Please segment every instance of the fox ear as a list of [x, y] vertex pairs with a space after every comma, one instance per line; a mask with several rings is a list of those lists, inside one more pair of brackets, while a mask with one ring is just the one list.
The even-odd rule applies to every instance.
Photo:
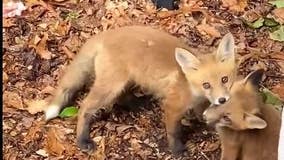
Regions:
[[227, 33], [222, 39], [218, 47], [216, 55], [216, 59], [221, 62], [230, 61], [233, 63], [235, 62], [235, 43], [233, 35], [231, 33]]
[[256, 70], [250, 73], [245, 77], [244, 81], [244, 85], [245, 85], [249, 82], [254, 86], [258, 88], [259, 86], [260, 81], [261, 81], [264, 74], [264, 69], [259, 69], [257, 70]]
[[199, 66], [200, 62], [197, 58], [197, 57], [193, 55], [193, 54], [186, 50], [181, 48], [176, 48], [175, 51], [175, 58], [178, 63], [181, 67], [183, 71], [184, 72], [185, 72], [191, 69], [196, 70], [197, 70], [198, 66]]
[[246, 127], [249, 129], [262, 129], [266, 127], [267, 125], [266, 121], [257, 116], [253, 115], [254, 114], [245, 113], [245, 117]]

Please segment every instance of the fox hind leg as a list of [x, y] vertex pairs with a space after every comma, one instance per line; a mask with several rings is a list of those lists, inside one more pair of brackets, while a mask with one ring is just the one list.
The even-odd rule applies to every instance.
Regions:
[[127, 78], [120, 77], [111, 83], [107, 83], [105, 79], [97, 79], [86, 98], [83, 100], [79, 113], [77, 127], [77, 144], [80, 148], [81, 150], [86, 151], [90, 151], [95, 149], [96, 145], [91, 139], [90, 134], [90, 126], [92, 122], [97, 120], [100, 116], [104, 109], [108, 109], [105, 107], [110, 107], [114, 102], [123, 90], [127, 82]]

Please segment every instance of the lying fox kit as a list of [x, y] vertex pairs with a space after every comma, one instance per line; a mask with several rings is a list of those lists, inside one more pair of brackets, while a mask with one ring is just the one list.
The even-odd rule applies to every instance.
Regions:
[[179, 152], [184, 148], [176, 133], [178, 132], [178, 123], [182, 116], [190, 107], [194, 107], [194, 100], [198, 97], [207, 97], [212, 103], [217, 104], [225, 103], [229, 97], [229, 89], [234, 80], [235, 74], [234, 38], [231, 34], [225, 35], [215, 53], [201, 56], [198, 58], [189, 52], [189, 48], [177, 38], [166, 33], [149, 27], [134, 26], [105, 31], [88, 40], [82, 48], [77, 56], [67, 69], [59, 84], [56, 94], [45, 112], [46, 120], [52, 119], [58, 115], [62, 107], [66, 106], [76, 91], [82, 88], [82, 87], [91, 76], [95, 76], [95, 81], [88, 95], [82, 102], [78, 118], [77, 131], [77, 142], [79, 147], [83, 150], [92, 150], [95, 146], [89, 134], [90, 130], [91, 117], [97, 115], [100, 110], [111, 106], [129, 83], [134, 83], [148, 90], [156, 96], [163, 99], [162, 104], [165, 114], [165, 121], [169, 145], [173, 152]]
[[208, 123], [215, 124], [216, 129], [220, 136], [222, 147], [222, 153], [221, 160], [277, 160], [277, 153], [280, 125], [280, 114], [271, 106], [265, 105], [254, 86], [261, 78], [264, 70], [257, 70], [249, 75], [243, 80], [234, 83], [231, 90], [231, 99], [226, 103], [222, 105], [209, 107], [204, 113], [204, 117]]

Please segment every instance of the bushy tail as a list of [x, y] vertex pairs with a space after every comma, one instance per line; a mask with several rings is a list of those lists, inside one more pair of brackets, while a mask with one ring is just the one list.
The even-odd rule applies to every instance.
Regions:
[[58, 88], [50, 104], [45, 110], [45, 120], [49, 120], [53, 118], [57, 117], [61, 109], [67, 105], [73, 97], [76, 92], [84, 86], [84, 85], [94, 73], [94, 62], [95, 54], [92, 55], [83, 53], [78, 55], [75, 58], [67, 68], [65, 73], [59, 83]]

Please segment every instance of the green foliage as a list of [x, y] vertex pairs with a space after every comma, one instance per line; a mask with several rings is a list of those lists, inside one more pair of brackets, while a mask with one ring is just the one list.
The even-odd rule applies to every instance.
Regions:
[[59, 117], [63, 118], [72, 117], [76, 116], [78, 112], [78, 108], [77, 108], [73, 106], [69, 107], [66, 107], [59, 115]]
[[273, 32], [269, 33], [270, 38], [276, 41], [284, 42], [284, 26], [280, 26], [278, 29]]
[[276, 8], [280, 8], [284, 7], [284, 0], [278, 0], [274, 1], [270, 1], [269, 3], [276, 6]]
[[277, 105], [278, 105], [278, 106], [283, 104], [283, 103], [279, 97], [275, 94], [266, 88], [264, 88], [261, 93], [262, 93], [263, 99], [266, 104]]

